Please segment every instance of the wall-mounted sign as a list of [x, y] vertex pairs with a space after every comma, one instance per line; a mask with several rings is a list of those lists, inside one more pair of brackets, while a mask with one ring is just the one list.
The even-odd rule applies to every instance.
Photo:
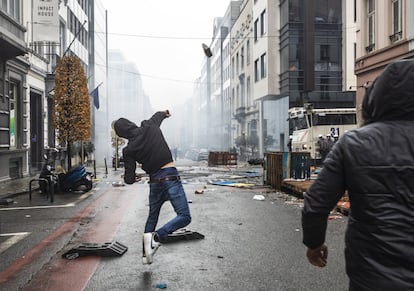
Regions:
[[33, 41], [46, 41], [59, 42], [59, 7], [58, 0], [33, 0], [32, 20], [33, 36]]

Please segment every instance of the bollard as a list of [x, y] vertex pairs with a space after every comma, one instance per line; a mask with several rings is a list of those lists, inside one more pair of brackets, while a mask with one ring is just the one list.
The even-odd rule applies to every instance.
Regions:
[[45, 178], [37, 178], [39, 179], [34, 179], [30, 180], [29, 185], [29, 200], [33, 199], [32, 198], [32, 194], [31, 196], [32, 190], [32, 182], [37, 181], [37, 182], [42, 181], [46, 182], [49, 186], [50, 189], [50, 184], [49, 180], [48, 180]]

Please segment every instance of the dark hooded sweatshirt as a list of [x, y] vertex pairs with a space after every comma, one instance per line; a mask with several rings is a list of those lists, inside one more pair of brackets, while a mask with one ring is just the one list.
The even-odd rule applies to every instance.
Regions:
[[118, 119], [114, 124], [114, 129], [117, 135], [128, 140], [128, 144], [123, 150], [123, 156], [125, 171], [124, 179], [127, 184], [131, 184], [135, 182], [135, 178], [136, 162], [140, 163], [143, 170], [150, 175], [154, 174], [163, 166], [173, 161], [170, 149], [164, 137], [160, 128], [161, 123], [166, 117], [166, 112], [162, 111], [158, 111], [148, 120], [142, 121], [140, 127], [127, 119], [123, 118]]
[[316, 248], [324, 243], [328, 216], [346, 190], [349, 194], [351, 209], [348, 219], [348, 225], [345, 238], [345, 248], [346, 270], [352, 284], [360, 290], [414, 290], [414, 61], [405, 60], [389, 64], [367, 91], [362, 104], [363, 116], [366, 124], [360, 128], [348, 132], [341, 137], [326, 158], [324, 166], [317, 179], [304, 195], [304, 207], [302, 213], [303, 243], [310, 248]]

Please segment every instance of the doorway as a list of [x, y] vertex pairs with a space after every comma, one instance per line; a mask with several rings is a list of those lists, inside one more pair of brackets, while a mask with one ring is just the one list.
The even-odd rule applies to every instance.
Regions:
[[42, 95], [38, 93], [31, 91], [30, 94], [30, 147], [31, 169], [34, 171], [40, 171], [42, 166], [43, 138], [43, 118], [42, 99]]

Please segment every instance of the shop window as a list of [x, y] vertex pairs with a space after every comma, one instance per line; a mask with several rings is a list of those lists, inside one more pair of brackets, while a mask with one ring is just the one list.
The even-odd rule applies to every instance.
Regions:
[[18, 122], [18, 102], [17, 93], [18, 93], [16, 84], [11, 82], [10, 84], [9, 91], [9, 124], [10, 144], [10, 148], [14, 150], [17, 146], [17, 142], [18, 134], [17, 136]]

